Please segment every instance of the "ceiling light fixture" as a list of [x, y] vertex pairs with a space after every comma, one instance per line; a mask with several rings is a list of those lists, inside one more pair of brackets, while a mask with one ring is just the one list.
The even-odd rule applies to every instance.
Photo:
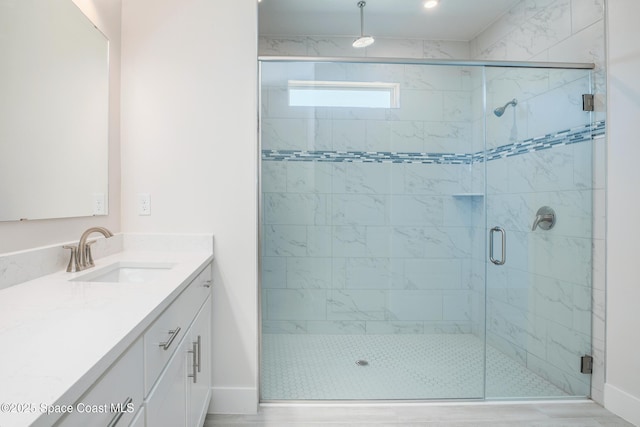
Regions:
[[425, 0], [424, 6], [425, 8], [430, 9], [435, 7], [438, 6], [439, 2], [439, 0], [427, 0], [426, 2]]
[[361, 48], [369, 46], [374, 43], [375, 40], [372, 36], [364, 35], [364, 8], [366, 5], [366, 1], [359, 1], [356, 5], [360, 8], [360, 12], [361, 30], [360, 37], [355, 40], [352, 45], [356, 48]]

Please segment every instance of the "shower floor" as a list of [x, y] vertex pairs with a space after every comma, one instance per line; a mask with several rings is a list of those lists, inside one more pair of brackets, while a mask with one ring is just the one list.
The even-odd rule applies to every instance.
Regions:
[[[484, 398], [484, 342], [471, 334], [429, 335], [328, 335], [262, 334], [261, 396], [263, 400], [388, 400]], [[568, 396], [564, 392], [489, 345], [487, 349], [487, 397], [545, 397]], [[369, 362], [363, 366], [356, 364], [360, 359]]]

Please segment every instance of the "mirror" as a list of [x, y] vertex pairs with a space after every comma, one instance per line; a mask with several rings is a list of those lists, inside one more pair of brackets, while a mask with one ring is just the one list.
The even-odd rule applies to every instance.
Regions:
[[108, 41], [71, 0], [0, 0], [0, 56], [3, 62], [0, 71], [0, 221], [106, 215], [108, 200], [108, 106], [109, 96]]

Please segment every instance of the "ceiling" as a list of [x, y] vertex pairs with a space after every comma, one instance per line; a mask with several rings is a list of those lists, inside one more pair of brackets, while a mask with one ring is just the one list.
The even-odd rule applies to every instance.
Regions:
[[[433, 9], [424, 9], [422, 0], [368, 0], [364, 9], [365, 21], [365, 33], [378, 37], [467, 41], [471, 40], [521, 0], [441, 0], [441, 4]], [[356, 36], [360, 34], [360, 18], [357, 0], [262, 0], [259, 4], [259, 35], [280, 36]]]

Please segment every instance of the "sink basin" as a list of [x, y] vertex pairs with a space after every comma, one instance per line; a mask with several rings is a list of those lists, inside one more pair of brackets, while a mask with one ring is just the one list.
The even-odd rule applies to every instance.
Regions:
[[175, 265], [168, 263], [151, 263], [129, 262], [118, 262], [88, 273], [70, 280], [75, 281], [113, 283], [144, 283], [153, 281], [160, 278]]

